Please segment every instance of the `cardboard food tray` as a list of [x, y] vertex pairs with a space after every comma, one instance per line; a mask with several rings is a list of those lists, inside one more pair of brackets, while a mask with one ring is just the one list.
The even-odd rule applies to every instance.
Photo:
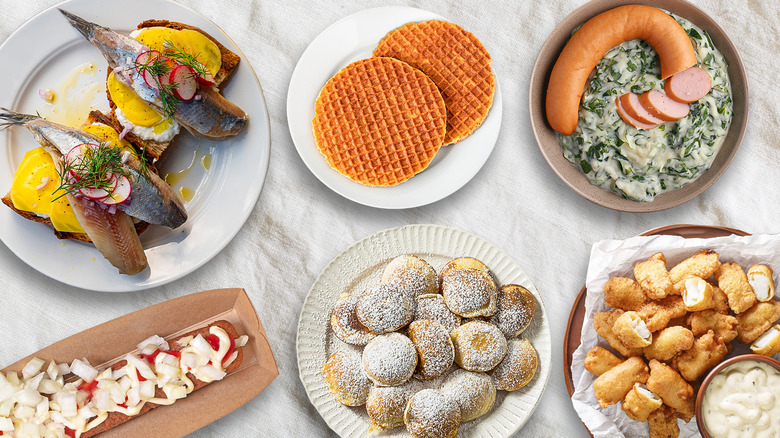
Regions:
[[95, 366], [102, 369], [120, 360], [128, 353], [137, 351], [137, 344], [155, 333], [169, 340], [197, 328], [203, 327], [217, 320], [226, 320], [233, 324], [239, 334], [249, 336], [241, 365], [222, 380], [211, 383], [168, 406], [161, 406], [104, 433], [100, 437], [147, 436], [161, 436], [180, 437], [192, 432], [224, 416], [248, 402], [262, 391], [278, 374], [277, 366], [265, 332], [251, 302], [243, 289], [220, 289], [197, 293], [166, 301], [107, 322], [67, 338], [41, 350], [9, 366], [1, 371], [21, 371], [33, 356], [47, 361], [53, 360], [70, 364], [73, 359], [85, 357]]

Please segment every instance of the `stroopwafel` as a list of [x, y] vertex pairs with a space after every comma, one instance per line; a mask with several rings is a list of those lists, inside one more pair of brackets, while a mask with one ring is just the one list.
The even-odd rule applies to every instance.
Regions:
[[491, 70], [491, 59], [489, 53], [476, 37], [459, 26], [445, 21], [432, 20], [418, 23], [410, 23], [388, 33], [379, 43], [373, 54], [376, 57], [392, 57], [405, 62], [419, 69], [432, 78], [442, 93], [447, 109], [447, 131], [444, 142], [445, 145], [463, 140], [480, 126], [487, 116], [493, 101], [495, 89], [495, 79]]
[[377, 57], [357, 61], [345, 67], [326, 83], [316, 100], [313, 128], [317, 146], [331, 167], [353, 180], [367, 186], [392, 186], [407, 180], [427, 167], [443, 143], [446, 129], [446, 109], [444, 101], [435, 83], [421, 71], [395, 59], [384, 57]]

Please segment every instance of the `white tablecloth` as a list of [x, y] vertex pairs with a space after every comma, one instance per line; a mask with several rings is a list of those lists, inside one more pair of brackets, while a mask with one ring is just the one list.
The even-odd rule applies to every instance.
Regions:
[[[685, 223], [734, 227], [753, 233], [778, 233], [780, 225], [774, 216], [778, 203], [780, 141], [777, 132], [780, 110], [776, 63], [780, 50], [780, 4], [774, 1], [736, 0], [699, 0], [694, 2], [714, 18], [731, 37], [742, 56], [749, 80], [750, 120], [744, 140], [728, 171], [702, 195], [674, 209], [648, 214], [621, 213], [595, 205], [576, 194], [555, 176], [538, 150], [528, 119], [528, 85], [532, 66], [539, 49], [556, 24], [583, 2], [572, 0], [534, 1], [497, 0], [489, 2], [446, 0], [431, 1], [343, 0], [240, 1], [182, 0], [184, 4], [206, 16], [223, 29], [245, 53], [263, 87], [271, 119], [272, 146], [270, 168], [261, 197], [243, 229], [225, 250], [196, 272], [165, 286], [136, 293], [113, 294], [79, 290], [41, 275], [0, 244], [0, 368], [65, 337], [135, 310], [192, 292], [225, 287], [244, 287], [255, 305], [273, 347], [281, 374], [264, 392], [242, 408], [193, 434], [198, 437], [317, 436], [332, 434], [308, 400], [298, 376], [295, 352], [296, 327], [303, 299], [318, 274], [333, 257], [357, 240], [383, 229], [417, 223], [433, 223], [463, 228], [499, 245], [522, 265], [541, 292], [552, 325], [553, 371], [539, 408], [518, 436], [586, 436], [586, 432], [572, 408], [563, 378], [562, 345], [570, 308], [584, 282], [591, 243], [601, 239], [628, 237], [657, 226]], [[504, 97], [503, 123], [496, 148], [482, 170], [464, 188], [438, 203], [410, 210], [388, 211], [358, 205], [332, 192], [311, 174], [296, 152], [287, 127], [286, 96], [291, 73], [308, 43], [333, 22], [365, 8], [399, 3], [427, 9], [445, 17], [477, 35], [491, 53]], [[0, 42], [35, 14], [57, 3], [53, 0], [1, 1]], [[120, 14], [122, 1], [114, 1]]]

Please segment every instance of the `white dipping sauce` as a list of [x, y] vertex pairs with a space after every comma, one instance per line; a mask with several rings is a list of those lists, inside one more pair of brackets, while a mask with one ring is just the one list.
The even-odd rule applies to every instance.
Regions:
[[707, 431], [713, 438], [730, 437], [750, 438], [780, 437], [780, 371], [766, 363], [755, 361], [742, 361], [727, 367], [714, 377], [707, 388], [702, 403], [702, 419]]

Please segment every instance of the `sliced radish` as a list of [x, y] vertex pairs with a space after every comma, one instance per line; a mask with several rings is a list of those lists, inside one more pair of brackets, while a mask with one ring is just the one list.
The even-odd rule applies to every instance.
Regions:
[[136, 68], [142, 75], [147, 85], [154, 89], [158, 89], [157, 83], [154, 76], [149, 69], [143, 69], [138, 66], [149, 66], [153, 64], [160, 55], [159, 51], [152, 50], [150, 51], [145, 51], [138, 55], [136, 59]]
[[191, 67], [184, 65], [180, 65], [171, 71], [170, 78], [170, 83], [175, 84], [174, 93], [181, 99], [187, 101], [192, 99], [197, 91], [197, 73]]
[[161, 75], [157, 78], [160, 84], [164, 85], [168, 85], [172, 83], [170, 79], [172, 72], [177, 66], [176, 62], [169, 58], [164, 58], [165, 70], [166, 73]]
[[123, 175], [112, 175], [112, 178], [115, 182], [115, 188], [110, 194], [101, 200], [101, 202], [107, 205], [114, 205], [123, 202], [129, 198], [131, 191], [131, 185], [129, 179]]
[[200, 85], [207, 86], [211, 86], [215, 84], [215, 82], [214, 78], [211, 73], [207, 71], [205, 75], [198, 75], [197, 80]]

